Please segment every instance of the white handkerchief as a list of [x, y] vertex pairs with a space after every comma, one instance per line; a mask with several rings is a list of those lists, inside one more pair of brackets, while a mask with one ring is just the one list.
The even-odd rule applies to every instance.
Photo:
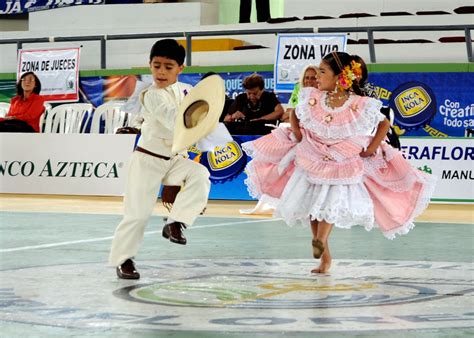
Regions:
[[214, 151], [215, 147], [223, 147], [229, 142], [234, 141], [231, 135], [224, 124], [225, 123], [219, 123], [217, 127], [208, 135], [200, 140], [196, 143], [196, 147], [203, 152], [208, 151]]

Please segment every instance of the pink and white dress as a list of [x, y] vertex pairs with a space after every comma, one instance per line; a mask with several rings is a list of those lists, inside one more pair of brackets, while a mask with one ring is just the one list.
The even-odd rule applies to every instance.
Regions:
[[303, 137], [301, 142], [297, 142], [289, 128], [277, 128], [270, 134], [251, 142], [243, 143], [243, 148], [252, 159], [248, 164], [246, 169], [248, 176], [245, 182], [251, 195], [256, 198], [263, 198], [275, 207], [275, 216], [283, 218], [289, 226], [299, 224], [307, 226], [310, 219], [324, 220], [342, 228], [350, 228], [356, 224], [370, 230], [377, 225], [386, 237], [392, 239], [398, 234], [405, 234], [414, 227], [413, 219], [427, 207], [435, 185], [435, 178], [412, 167], [400, 152], [383, 142], [374, 156], [363, 158], [359, 155], [369, 144], [378, 125], [386, 117], [380, 112], [381, 102], [372, 98], [351, 95], [343, 106], [333, 109], [326, 105], [326, 93], [313, 88], [303, 88], [300, 94], [299, 103], [296, 109]]

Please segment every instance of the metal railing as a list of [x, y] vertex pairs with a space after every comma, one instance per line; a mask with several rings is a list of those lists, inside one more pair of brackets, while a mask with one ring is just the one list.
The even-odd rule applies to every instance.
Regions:
[[474, 29], [474, 25], [468, 25], [450, 25], [428, 26], [400, 26], [396, 27], [392, 26], [364, 27], [347, 27], [325, 28], [319, 28], [317, 32], [324, 33], [338, 33], [345, 32], [349, 33], [356, 32], [365, 32], [368, 36], [368, 43], [371, 63], [376, 63], [375, 46], [373, 34], [375, 32], [381, 32], [422, 31], [464, 31], [465, 42], [466, 44], [468, 62], [474, 62], [472, 44], [471, 33], [470, 31]]
[[209, 31], [171, 32], [161, 33], [131, 34], [98, 35], [90, 36], [56, 37], [34, 38], [6, 39], [0, 40], [0, 44], [17, 44], [17, 51], [21, 49], [24, 43], [41, 43], [64, 42], [93, 41], [100, 41], [100, 49], [101, 69], [106, 69], [106, 56], [107, 58], [106, 44], [107, 40], [124, 40], [143, 39], [160, 38], [183, 37], [186, 39], [186, 66], [192, 66], [192, 37], [215, 36], [248, 35], [281, 34], [300, 33], [352, 33], [359, 32], [366, 33], [368, 37], [368, 45], [371, 63], [376, 63], [374, 32], [430, 31], [464, 31], [468, 62], [474, 62], [471, 35], [470, 31], [474, 29], [474, 25], [442, 25], [434, 26], [385, 26], [363, 27], [336, 27], [306, 28], [286, 28], [264, 29], [231, 30]]

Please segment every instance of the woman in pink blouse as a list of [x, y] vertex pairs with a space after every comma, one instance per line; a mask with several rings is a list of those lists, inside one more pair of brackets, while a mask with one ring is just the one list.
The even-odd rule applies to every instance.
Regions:
[[6, 116], [0, 119], [0, 132], [26, 132], [31, 133], [40, 131], [39, 122], [41, 116], [44, 111], [44, 99], [39, 94], [41, 90], [41, 83], [37, 76], [32, 72], [25, 72], [20, 78], [17, 84], [17, 95], [11, 99], [11, 103], [10, 108]]

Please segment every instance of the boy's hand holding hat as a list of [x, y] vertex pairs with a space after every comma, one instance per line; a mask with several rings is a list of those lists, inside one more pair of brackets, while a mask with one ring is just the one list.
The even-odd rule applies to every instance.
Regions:
[[176, 119], [174, 131], [172, 153], [178, 153], [186, 149], [197, 142], [202, 138], [208, 135], [217, 127], [225, 102], [225, 88], [223, 79], [218, 75], [211, 75], [200, 81], [183, 100], [180, 106]]

